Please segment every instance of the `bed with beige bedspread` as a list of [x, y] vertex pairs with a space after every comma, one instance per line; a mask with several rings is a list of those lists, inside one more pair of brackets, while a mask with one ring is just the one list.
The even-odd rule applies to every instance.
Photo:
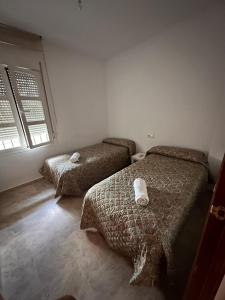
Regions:
[[[169, 276], [167, 275], [174, 271], [174, 260], [172, 246], [181, 226], [199, 194], [206, 185], [208, 177], [207, 158], [204, 153], [194, 150], [174, 147], [162, 146], [157, 146], [149, 150], [146, 154], [146, 158], [120, 171], [92, 187], [85, 196], [82, 210], [81, 229], [96, 228], [104, 237], [110, 247], [128, 258], [132, 261], [134, 268], [134, 273], [129, 283], [133, 284], [152, 286], [158, 284], [162, 275]], [[134, 199], [133, 180], [139, 176], [146, 181], [149, 198], [149, 204], [145, 207], [137, 205]]]
[[97, 183], [120, 170], [130, 164], [131, 160], [131, 156], [135, 153], [136, 149], [135, 142], [127, 139], [117, 138], [107, 138], [101, 143], [89, 146], [77, 150], [75, 151], [80, 153], [80, 158], [78, 162], [74, 163], [70, 162], [71, 153], [60, 155], [46, 159], [40, 173], [51, 182], [53, 182], [56, 188], [56, 196], [63, 195], [67, 195], [80, 196], [92, 186]]

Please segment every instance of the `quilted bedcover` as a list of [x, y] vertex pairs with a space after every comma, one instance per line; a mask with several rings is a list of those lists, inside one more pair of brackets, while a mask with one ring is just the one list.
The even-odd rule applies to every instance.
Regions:
[[63, 195], [67, 195], [80, 196], [92, 186], [98, 182], [104, 179], [125, 167], [129, 165], [131, 160], [131, 155], [135, 154], [136, 147], [135, 142], [127, 139], [117, 138], [105, 138], [102, 143], [97, 144], [81, 148], [82, 149], [75, 150], [80, 153], [80, 157], [79, 162], [73, 163], [70, 161], [71, 153], [60, 155], [46, 159], [40, 173], [51, 182], [53, 182], [56, 188], [56, 196]]
[[[81, 225], [81, 229], [96, 228], [104, 237], [110, 247], [128, 258], [132, 261], [134, 268], [134, 272], [130, 282], [132, 284], [152, 286], [159, 284], [162, 276], [167, 275], [174, 271], [174, 260], [172, 246], [181, 226], [199, 194], [206, 185], [208, 177], [207, 163], [207, 159], [204, 153], [198, 151], [173, 147], [159, 146], [151, 148], [146, 154], [146, 158], [120, 171], [92, 187], [87, 193], [84, 199], [82, 211]], [[142, 177], [146, 182], [150, 201], [147, 207], [138, 206], [134, 199], [133, 182], [136, 177]]]

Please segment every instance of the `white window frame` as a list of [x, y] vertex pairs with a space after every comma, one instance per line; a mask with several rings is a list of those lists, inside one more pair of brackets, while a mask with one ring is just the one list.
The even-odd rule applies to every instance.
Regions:
[[[23, 127], [26, 134], [28, 144], [31, 149], [35, 148], [51, 143], [53, 140], [53, 133], [52, 126], [50, 118], [49, 108], [48, 107], [46, 94], [44, 88], [44, 83], [42, 77], [41, 71], [27, 68], [19, 67], [8, 66], [7, 68], [10, 76], [10, 80], [12, 83], [13, 90], [16, 101], [18, 106], [19, 114], [21, 118]], [[23, 71], [28, 74], [34, 75], [35, 78], [37, 82], [40, 95], [39, 97], [25, 96], [20, 96], [14, 74], [15, 71], [23, 72]], [[27, 121], [25, 116], [25, 112], [22, 105], [22, 100], [36, 100], [41, 101], [43, 108], [45, 117], [45, 121]], [[33, 125], [38, 125], [41, 124], [46, 124], [48, 129], [49, 141], [47, 142], [36, 145], [33, 145], [28, 127], [28, 126]]]
[[[13, 152], [20, 151], [27, 149], [32, 149], [41, 147], [52, 143], [54, 139], [54, 133], [49, 106], [44, 83], [41, 62], [40, 64], [40, 69], [34, 69], [23, 67], [17, 66], [13, 66], [2, 64], [0, 65], [0, 69], [3, 77], [7, 92], [6, 96], [0, 97], [3, 99], [4, 97], [8, 99], [10, 103], [15, 121], [16, 122], [12, 125], [17, 127], [21, 142], [21, 146], [3, 150], [0, 150], [0, 155]], [[14, 71], [23, 71], [30, 74], [35, 75], [35, 79], [37, 80], [40, 97], [33, 97], [21, 96], [19, 94], [15, 77], [13, 74]], [[27, 100], [25, 99], [33, 100], [37, 100], [41, 101], [43, 108], [45, 117], [45, 121], [39, 121], [27, 122], [23, 109], [21, 100]], [[33, 125], [37, 125], [39, 124], [46, 124], [48, 130], [49, 140], [48, 142], [42, 143], [37, 145], [33, 145], [31, 137], [28, 126]], [[9, 76], [10, 74], [10, 80]]]

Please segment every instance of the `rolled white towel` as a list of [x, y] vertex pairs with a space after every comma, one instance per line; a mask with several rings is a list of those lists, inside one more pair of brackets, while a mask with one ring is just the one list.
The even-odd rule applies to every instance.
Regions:
[[149, 202], [149, 199], [147, 190], [146, 181], [141, 178], [136, 178], [133, 183], [134, 190], [135, 194], [135, 199], [136, 203], [142, 206], [146, 206]]
[[75, 153], [74, 152], [70, 158], [70, 161], [73, 163], [78, 162], [80, 157], [80, 153], [76, 152]]

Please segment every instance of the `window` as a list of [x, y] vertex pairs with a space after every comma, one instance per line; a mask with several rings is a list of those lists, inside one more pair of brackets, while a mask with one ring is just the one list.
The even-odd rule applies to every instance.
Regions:
[[26, 68], [3, 66], [1, 64], [0, 69], [0, 151], [8, 149], [28, 146], [29, 148], [33, 148], [52, 142], [52, 128], [46, 95], [41, 72], [40, 70], [31, 70]]

